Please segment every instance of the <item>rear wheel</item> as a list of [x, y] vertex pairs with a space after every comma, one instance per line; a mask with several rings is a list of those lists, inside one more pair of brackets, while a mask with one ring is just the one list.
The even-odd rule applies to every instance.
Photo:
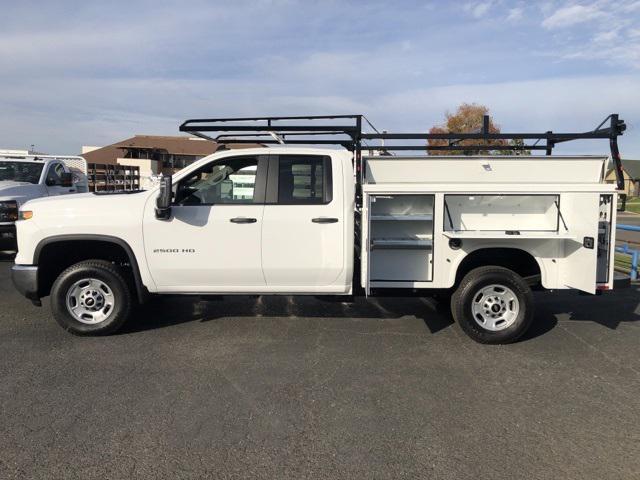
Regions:
[[60, 274], [52, 286], [51, 295], [51, 303], [53, 314], [56, 320], [65, 330], [78, 335], [95, 335], [112, 333], [118, 330], [128, 318], [131, 309], [132, 301], [130, 289], [119, 268], [111, 263], [103, 260], [88, 260], [73, 265]]
[[533, 317], [533, 296], [531, 290], [525, 281], [516, 273], [506, 268], [495, 266], [485, 266], [473, 270], [464, 277], [451, 300], [451, 309], [453, 317], [457, 321], [464, 332], [477, 342], [491, 344], [501, 344], [514, 342], [524, 334], [531, 324]]

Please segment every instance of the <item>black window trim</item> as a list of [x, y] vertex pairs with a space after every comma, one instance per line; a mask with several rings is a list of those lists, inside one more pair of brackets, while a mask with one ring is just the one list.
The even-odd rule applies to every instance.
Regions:
[[[330, 155], [306, 154], [292, 154], [275, 154], [269, 155], [269, 162], [266, 189], [266, 199], [265, 203], [268, 205], [285, 205], [289, 206], [294, 205], [308, 206], [319, 205], [329, 205], [333, 200], [332, 159]], [[323, 202], [296, 201], [288, 202], [280, 202], [278, 199], [279, 167], [280, 157], [284, 156], [305, 157], [321, 157], [323, 161]]]
[[229, 160], [234, 160], [246, 158], [257, 158], [256, 180], [255, 180], [253, 201], [250, 203], [212, 203], [190, 204], [182, 204], [172, 201], [172, 206], [179, 207], [191, 207], [216, 206], [243, 206], [260, 204], [264, 204], [267, 186], [267, 176], [269, 156], [265, 155], [237, 155], [232, 156], [227, 156], [207, 163], [185, 176], [176, 183], [176, 193], [179, 184], [187, 178], [198, 173], [213, 164], [222, 163]]

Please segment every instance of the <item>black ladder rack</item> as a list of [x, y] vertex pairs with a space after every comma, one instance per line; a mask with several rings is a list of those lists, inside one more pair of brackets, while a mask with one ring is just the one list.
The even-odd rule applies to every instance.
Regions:
[[[539, 133], [524, 132], [510, 133], [489, 133], [489, 116], [484, 117], [482, 130], [471, 133], [394, 133], [380, 132], [362, 115], [289, 116], [189, 119], [179, 126], [180, 131], [223, 144], [247, 144], [328, 145], [341, 146], [353, 152], [360, 181], [362, 172], [361, 163], [362, 150], [375, 150], [388, 154], [393, 151], [454, 151], [477, 152], [491, 150], [544, 150], [549, 156], [557, 144], [569, 141], [591, 139], [608, 139], [615, 170], [618, 190], [624, 190], [623, 174], [617, 139], [626, 129], [625, 122], [616, 114], [610, 114], [594, 130], [577, 133], [558, 133], [550, 131]], [[476, 144], [472, 145], [457, 145], [462, 140], [488, 141], [493, 140], [521, 140], [523, 144], [497, 145]], [[405, 142], [420, 140], [448, 140], [446, 145], [413, 144]], [[363, 122], [367, 123], [375, 132], [363, 133]], [[399, 144], [385, 143], [391, 141], [405, 141]], [[380, 141], [380, 145], [367, 145], [371, 142]]]

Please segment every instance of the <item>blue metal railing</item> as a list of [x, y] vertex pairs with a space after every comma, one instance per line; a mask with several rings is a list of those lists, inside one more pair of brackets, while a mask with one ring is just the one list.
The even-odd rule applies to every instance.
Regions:
[[[638, 262], [640, 255], [640, 250], [637, 248], [630, 248], [628, 243], [624, 243], [615, 247], [616, 252], [626, 254], [631, 256], [631, 265], [630, 276], [631, 280], [638, 280]], [[640, 232], [640, 226], [622, 224], [618, 224], [616, 229], [629, 231]]]

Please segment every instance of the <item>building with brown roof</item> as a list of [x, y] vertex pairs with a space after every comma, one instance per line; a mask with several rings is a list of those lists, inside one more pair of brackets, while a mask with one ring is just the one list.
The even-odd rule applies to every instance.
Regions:
[[177, 136], [165, 136], [135, 135], [135, 136], [104, 147], [94, 147], [82, 146], [82, 155], [88, 163], [105, 164], [116, 164], [140, 167], [140, 178], [145, 178], [163, 173], [172, 174], [196, 161], [221, 149], [234, 148], [250, 148], [263, 146], [258, 144], [226, 145], [195, 137]]

